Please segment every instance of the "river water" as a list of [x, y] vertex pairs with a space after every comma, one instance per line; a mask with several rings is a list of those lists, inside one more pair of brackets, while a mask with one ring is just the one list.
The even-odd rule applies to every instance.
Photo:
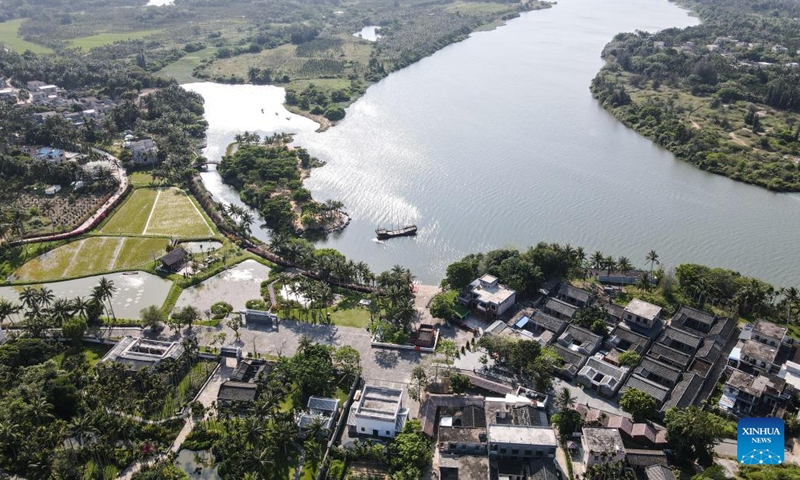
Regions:
[[[283, 96], [281, 88], [200, 84], [186, 86], [205, 95], [209, 128], [208, 158], [218, 158], [237, 130], [298, 132], [296, 141], [329, 164], [314, 171], [306, 184], [317, 199], [342, 199], [353, 220], [347, 230], [320, 243], [338, 249], [349, 257], [368, 262], [376, 272], [401, 264], [410, 267], [422, 282], [438, 282], [448, 264], [469, 253], [507, 246], [523, 248], [541, 241], [569, 243], [616, 256], [624, 255], [643, 267], [647, 251], [655, 249], [667, 267], [690, 261], [734, 269], [782, 285], [795, 284], [800, 257], [792, 252], [800, 235], [800, 196], [776, 194], [697, 170], [622, 125], [596, 103], [587, 87], [602, 64], [600, 50], [617, 32], [691, 26], [698, 21], [664, 0], [561, 0], [552, 9], [527, 13], [494, 31], [478, 33], [384, 79], [347, 110], [347, 117], [333, 129], [319, 134], [308, 120], [288, 114], [279, 104]], [[419, 236], [382, 242], [374, 241], [374, 228], [412, 222], [419, 226]], [[221, 199], [238, 200], [213, 171], [203, 175], [210, 190]]]

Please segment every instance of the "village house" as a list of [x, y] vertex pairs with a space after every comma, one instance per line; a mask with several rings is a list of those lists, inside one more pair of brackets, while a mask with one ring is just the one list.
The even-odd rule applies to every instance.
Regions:
[[501, 285], [496, 277], [486, 274], [469, 284], [467, 293], [463, 294], [458, 297], [459, 302], [472, 310], [472, 312], [487, 319], [495, 319], [501, 315], [516, 303], [516, 292], [513, 290]]
[[158, 160], [158, 150], [152, 139], [142, 139], [128, 143], [131, 150], [133, 163], [137, 165], [146, 165], [156, 163]]
[[320, 433], [327, 439], [333, 430], [338, 413], [339, 405], [339, 400], [336, 399], [311, 396], [308, 401], [306, 410], [298, 416], [297, 423], [302, 436], [317, 423], [320, 428]]
[[753, 375], [733, 368], [725, 385], [719, 404], [720, 408], [740, 416], [763, 416], [771, 414], [776, 404], [787, 401], [790, 397], [784, 394], [786, 381], [774, 375], [760, 373]]
[[693, 372], [688, 372], [683, 375], [681, 380], [673, 389], [669, 397], [662, 407], [661, 411], [665, 412], [671, 408], [675, 407], [680, 408], [686, 408], [694, 404], [698, 401], [701, 390], [706, 381], [705, 377], [699, 375]]
[[520, 311], [508, 323], [522, 335], [528, 339], [537, 341], [544, 346], [552, 342], [556, 338], [563, 333], [567, 326], [567, 322], [547, 314], [540, 310], [529, 308]]
[[[222, 383], [217, 395], [217, 402], [220, 408], [230, 411], [243, 411], [250, 407], [257, 400], [258, 388], [257, 381], [263, 376], [268, 374], [274, 367], [274, 365], [263, 360], [257, 359], [247, 359], [249, 360], [240, 361], [229, 379]], [[241, 354], [237, 351], [236, 358]]]
[[556, 298], [548, 298], [545, 303], [543, 309], [545, 313], [554, 317], [568, 322], [572, 320], [575, 314], [579, 309], [578, 307], [563, 301]]
[[365, 436], [389, 438], [394, 438], [396, 434], [400, 432], [405, 424], [408, 416], [408, 410], [404, 408], [402, 400], [403, 392], [397, 389], [370, 385], [366, 385], [362, 391], [357, 393], [357, 403], [351, 407], [347, 423], [350, 436]]
[[691, 356], [695, 354], [702, 344], [702, 338], [671, 326], [667, 326], [657, 343], [659, 343], [675, 350], [682, 352]]
[[279, 319], [277, 315], [271, 312], [267, 311], [251, 309], [246, 309], [238, 312], [240, 316], [240, 319], [244, 325], [251, 326], [263, 326], [272, 327], [278, 324]]
[[558, 444], [553, 429], [549, 427], [536, 427], [508, 424], [504, 425], [496, 424], [489, 424], [488, 429], [489, 450], [493, 455], [529, 460], [547, 458], [554, 458]]
[[620, 352], [633, 351], [637, 353], [641, 356], [645, 353], [650, 344], [651, 339], [647, 337], [632, 331], [622, 325], [618, 325], [611, 333], [605, 343], [608, 349], [614, 349]]
[[599, 348], [602, 341], [602, 337], [590, 331], [574, 325], [569, 325], [562, 335], [558, 338], [557, 342], [564, 347], [570, 350], [586, 355], [592, 355]]
[[781, 367], [777, 376], [785, 381], [788, 389], [792, 390], [794, 394], [800, 393], [800, 364], [790, 361], [786, 361]]
[[628, 324], [649, 329], [655, 326], [661, 315], [662, 308], [635, 298], [624, 308], [624, 319]]
[[0, 84], [0, 101], [5, 101], [12, 102], [16, 103], [17, 99], [16, 91], [12, 88], [2, 88], [2, 84]]
[[593, 295], [589, 292], [573, 286], [567, 283], [562, 283], [558, 289], [556, 297], [560, 300], [581, 308], [588, 306], [592, 303]]
[[188, 260], [188, 254], [183, 247], [175, 247], [170, 252], [163, 256], [160, 260], [163, 268], [172, 272], [178, 272]]
[[582, 430], [583, 463], [588, 466], [606, 462], [611, 463], [618, 461], [625, 461], [626, 453], [623, 441], [618, 430], [614, 428], [590, 428], [584, 427]]
[[629, 368], [612, 365], [594, 356], [589, 358], [578, 374], [577, 378], [578, 382], [589, 388], [609, 397], [613, 397], [621, 387], [624, 380], [629, 371]]

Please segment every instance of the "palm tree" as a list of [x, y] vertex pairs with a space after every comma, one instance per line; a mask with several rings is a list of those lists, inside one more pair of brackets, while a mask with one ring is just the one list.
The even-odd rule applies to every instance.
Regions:
[[87, 415], [78, 415], [73, 418], [68, 427], [69, 434], [75, 437], [81, 447], [84, 445], [86, 436], [90, 434], [95, 434], [96, 430], [92, 425], [91, 418]]
[[88, 300], [81, 296], [77, 296], [71, 301], [73, 311], [75, 315], [79, 315], [82, 319], [87, 319], [87, 314], [90, 304]]
[[576, 398], [572, 395], [570, 389], [564, 386], [559, 392], [555, 400], [555, 404], [557, 408], [561, 411], [571, 409], [575, 406]]
[[659, 256], [656, 252], [655, 250], [651, 250], [647, 255], [645, 260], [651, 264], [650, 274], [652, 275], [652, 272], [655, 264], [660, 264], [659, 260]]
[[113, 319], [116, 323], [116, 319], [111, 301], [115, 292], [117, 291], [112, 280], [109, 280], [105, 277], [101, 277], [99, 284], [95, 288], [95, 292], [98, 299], [101, 303], [106, 300], [108, 301], [108, 305]]
[[[794, 287], [789, 287], [791, 288], [783, 289], [782, 293], [783, 299], [782, 303], [786, 303], [787, 315], [786, 320], [788, 325], [790, 321], [792, 309], [795, 308], [800, 300], [800, 291]], [[0, 313], [0, 319], [2, 316]]]
[[55, 298], [55, 296], [52, 290], [46, 287], [41, 287], [36, 293], [37, 302], [39, 306], [46, 307], [50, 306]]
[[603, 268], [607, 270], [607, 275], [611, 276], [610, 275], [612, 271], [617, 268], [616, 262], [612, 256], [609, 256], [604, 258], [603, 263]]
[[603, 255], [601, 251], [595, 251], [593, 255], [590, 258], [590, 262], [593, 268], [598, 269], [602, 269], [605, 261], [605, 257]]
[[249, 236], [251, 233], [251, 226], [253, 222], [253, 217], [251, 213], [247, 211], [243, 211], [239, 217], [240, 221], [240, 225], [242, 232], [245, 236]]
[[53, 407], [44, 397], [37, 397], [28, 403], [28, 408], [27, 415], [29, 418], [35, 425], [40, 426], [47, 421], [54, 417], [51, 411]]
[[54, 322], [57, 327], [61, 326], [74, 315], [74, 310], [70, 301], [62, 298], [57, 298], [53, 303], [52, 307], [50, 307], [49, 311]]
[[14, 322], [11, 319], [11, 315], [15, 314], [19, 311], [19, 307], [15, 305], [6, 299], [0, 298], [0, 324], [6, 320], [10, 320], [13, 326]]
[[621, 256], [617, 261], [617, 268], [621, 271], [623, 275], [633, 269], [633, 266], [630, 261], [627, 257]]

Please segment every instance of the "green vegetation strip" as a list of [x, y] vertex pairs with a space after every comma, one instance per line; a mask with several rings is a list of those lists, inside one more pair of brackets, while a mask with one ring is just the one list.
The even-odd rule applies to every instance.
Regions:
[[19, 29], [21, 25], [26, 19], [16, 19], [0, 23], [0, 43], [19, 53], [29, 50], [34, 53], [39, 54], [48, 54], [54, 51], [51, 49], [22, 39], [19, 35]]

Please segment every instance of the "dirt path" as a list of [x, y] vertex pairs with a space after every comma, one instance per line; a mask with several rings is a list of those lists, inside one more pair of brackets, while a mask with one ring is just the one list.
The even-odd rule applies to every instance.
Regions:
[[109, 263], [108, 270], [113, 270], [115, 266], [118, 259], [120, 253], [127, 239], [126, 237], [122, 237], [115, 250], [113, 254]]
[[143, 230], [142, 234], [146, 234], [155, 211], [158, 203], [158, 201], [162, 192], [162, 188], [157, 191], [157, 195], [152, 207], [145, 226]]
[[69, 262], [68, 267], [64, 271], [64, 276], [68, 278], [68, 271], [72, 269], [72, 267], [76, 265], [76, 259], [79, 258], [79, 255], [83, 248], [86, 242], [86, 239], [80, 241], [80, 245], [75, 250], [72, 257]]
[[733, 132], [729, 132], [729, 137], [733, 142], [737, 144], [745, 147], [749, 146], [745, 141], [740, 138]]

